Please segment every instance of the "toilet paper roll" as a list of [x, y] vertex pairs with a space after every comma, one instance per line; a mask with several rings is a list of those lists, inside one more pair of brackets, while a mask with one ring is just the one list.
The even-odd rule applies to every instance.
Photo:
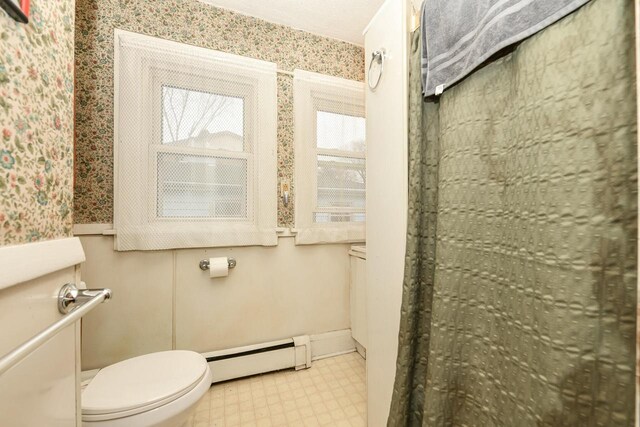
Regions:
[[211, 278], [224, 277], [228, 276], [229, 269], [228, 264], [228, 257], [218, 257], [216, 258], [209, 258], [209, 272]]

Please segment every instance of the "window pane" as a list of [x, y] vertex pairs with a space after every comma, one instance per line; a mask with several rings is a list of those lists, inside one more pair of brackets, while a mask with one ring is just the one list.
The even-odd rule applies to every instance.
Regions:
[[341, 207], [365, 209], [365, 160], [357, 158], [318, 155], [317, 176], [317, 206], [320, 208], [337, 208]]
[[247, 218], [247, 160], [243, 159], [158, 153], [158, 186], [157, 213], [158, 217], [175, 218]]
[[226, 96], [217, 94], [163, 86], [162, 91], [162, 144], [224, 150], [231, 151], [244, 151], [244, 98]]
[[365, 150], [365, 119], [361, 117], [333, 113], [322, 111], [317, 111], [317, 148], [364, 152]]
[[319, 212], [315, 212], [314, 215], [314, 222], [318, 223], [345, 222], [365, 222], [365, 213], [337, 213]]

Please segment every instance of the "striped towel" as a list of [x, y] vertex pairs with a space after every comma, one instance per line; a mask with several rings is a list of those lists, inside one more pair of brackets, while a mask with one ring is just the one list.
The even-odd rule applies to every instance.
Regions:
[[590, 0], [425, 0], [422, 7], [421, 22], [423, 47], [422, 62], [423, 91], [425, 96], [438, 95], [446, 88], [459, 81], [497, 52], [534, 34], [574, 11]]

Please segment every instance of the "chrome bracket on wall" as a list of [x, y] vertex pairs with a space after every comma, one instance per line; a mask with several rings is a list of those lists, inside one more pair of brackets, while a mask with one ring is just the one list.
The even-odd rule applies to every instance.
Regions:
[[[206, 260], [201, 260], [199, 264], [199, 268], [204, 271], [208, 270], [210, 267], [210, 262], [207, 258]], [[236, 267], [237, 263], [236, 259], [234, 258], [228, 258], [228, 268], [231, 269]]]
[[105, 302], [111, 299], [112, 293], [110, 289], [79, 289], [74, 283], [68, 283], [61, 287], [58, 296], [58, 309], [60, 313], [65, 314], [69, 313], [72, 310], [98, 296], [104, 295], [104, 300]]
[[[386, 58], [386, 53], [384, 48], [382, 48], [372, 52], [372, 57], [368, 68], [367, 79], [367, 83], [370, 89], [373, 91], [378, 87], [384, 71], [384, 62]], [[374, 63], [379, 64], [380, 68], [378, 76], [374, 83], [372, 83], [371, 74], [372, 68]]]

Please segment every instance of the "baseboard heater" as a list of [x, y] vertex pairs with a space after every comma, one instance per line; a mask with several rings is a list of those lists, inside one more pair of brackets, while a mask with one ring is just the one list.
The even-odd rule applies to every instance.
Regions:
[[311, 342], [310, 337], [305, 335], [277, 341], [207, 353], [203, 354], [209, 363], [212, 373], [212, 382], [214, 383], [274, 371], [293, 368], [297, 370], [311, 367]]
[[[306, 335], [265, 343], [211, 352], [202, 354], [209, 363], [213, 376], [212, 382], [215, 383], [258, 374], [293, 368], [297, 370], [309, 368], [313, 361], [356, 351], [356, 343], [353, 339], [350, 328], [313, 335]], [[98, 373], [99, 369], [82, 371], [83, 388]]]

